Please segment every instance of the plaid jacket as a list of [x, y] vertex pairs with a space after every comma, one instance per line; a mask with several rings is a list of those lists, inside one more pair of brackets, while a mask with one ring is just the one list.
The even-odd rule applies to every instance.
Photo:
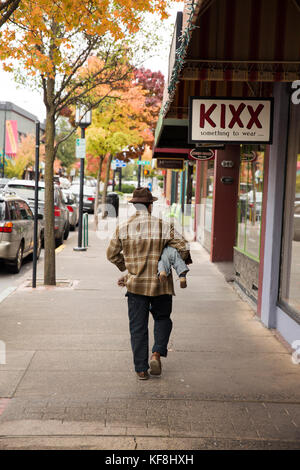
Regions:
[[128, 270], [128, 274], [125, 279], [127, 290], [132, 293], [148, 296], [155, 296], [167, 294], [175, 296], [172, 275], [171, 273], [166, 283], [160, 283], [157, 274], [158, 261], [165, 246], [168, 245], [177, 249], [184, 260], [189, 256], [189, 251], [186, 240], [179, 233], [175, 232], [174, 227], [160, 219], [154, 217], [145, 211], [139, 212], [138, 210], [129, 220], [119, 225], [107, 249], [107, 259], [118, 267], [120, 271]]

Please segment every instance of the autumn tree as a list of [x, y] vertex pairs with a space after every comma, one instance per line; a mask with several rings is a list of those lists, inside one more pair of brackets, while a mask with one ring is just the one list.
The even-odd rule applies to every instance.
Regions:
[[[135, 68], [134, 73], [135, 84], [140, 87], [143, 91], [145, 99], [145, 104], [141, 118], [144, 122], [147, 130], [144, 133], [144, 138], [142, 142], [139, 146], [131, 146], [127, 152], [127, 157], [132, 159], [141, 158], [147, 147], [152, 147], [154, 140], [154, 135], [163, 97], [164, 83], [164, 75], [160, 72], [153, 72], [152, 70], [143, 68]], [[139, 166], [139, 171], [142, 169]]]
[[60, 118], [58, 121], [58, 125], [56, 128], [56, 136], [55, 140], [61, 142], [57, 150], [56, 159], [60, 160], [61, 164], [67, 171], [68, 174], [73, 165], [76, 161], [76, 137], [75, 133], [72, 133], [72, 127], [66, 119]]
[[[94, 111], [93, 116], [93, 123], [87, 132], [87, 147], [89, 152], [93, 155], [99, 155], [99, 165], [97, 177], [97, 189], [96, 193], [98, 197], [102, 167], [105, 158], [106, 170], [102, 195], [102, 216], [105, 216], [106, 212], [105, 204], [111, 165], [113, 156], [117, 156], [121, 158], [122, 151], [130, 145], [140, 145], [143, 140], [143, 132], [147, 131], [147, 127], [141, 117], [145, 104], [144, 95], [140, 87], [136, 85], [132, 79], [134, 77], [130, 77], [122, 83], [122, 90], [115, 91], [113, 95]], [[95, 203], [95, 224], [98, 225], [98, 198]]]
[[[93, 89], [100, 85], [106, 85], [111, 89], [123, 79], [124, 50], [127, 58], [131, 39], [139, 29], [144, 12], [158, 12], [162, 18], [168, 17], [165, 11], [167, 0], [137, 0], [133, 2], [126, 0], [58, 0], [54, 2], [49, 0], [23, 0], [0, 32], [1, 48], [1, 58], [5, 60], [5, 70], [14, 69], [14, 61], [18, 61], [23, 76], [25, 70], [42, 90], [46, 113], [45, 145], [46, 149], [45, 172], [45, 239], [44, 284], [49, 285], [56, 285], [55, 264], [53, 173], [54, 160], [60, 141], [55, 142], [55, 123], [64, 108], [74, 106], [79, 102], [85, 102]], [[94, 71], [84, 75], [79, 72], [91, 56], [97, 57], [103, 66]], [[97, 106], [106, 96], [97, 96], [97, 102], [88, 100], [90, 106]]]
[[[7, 177], [10, 178], [16, 177], [17, 178], [22, 178], [25, 171], [29, 168], [34, 166], [35, 152], [35, 137], [33, 134], [29, 134], [26, 136], [22, 136], [18, 145], [17, 154], [11, 158], [6, 160], [7, 165], [5, 171]], [[45, 151], [43, 143], [40, 147], [40, 157], [43, 161], [45, 157]]]

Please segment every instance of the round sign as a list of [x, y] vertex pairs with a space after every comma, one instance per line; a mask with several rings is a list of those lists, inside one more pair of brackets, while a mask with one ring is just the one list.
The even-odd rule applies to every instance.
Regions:
[[215, 158], [215, 151], [211, 149], [204, 150], [200, 150], [200, 149], [195, 148], [190, 151], [189, 158], [190, 158], [194, 160], [204, 161], [211, 160]]

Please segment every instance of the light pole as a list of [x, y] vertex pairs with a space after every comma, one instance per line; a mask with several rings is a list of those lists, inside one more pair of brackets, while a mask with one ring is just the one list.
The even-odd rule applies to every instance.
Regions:
[[[82, 247], [82, 230], [83, 208], [83, 199], [84, 177], [84, 169], [85, 153], [84, 149], [84, 153], [80, 157], [80, 182], [79, 205], [79, 211], [78, 234], [78, 246], [73, 248], [74, 251], [86, 251], [86, 247]], [[84, 145], [83, 144], [85, 150], [85, 130], [91, 123], [92, 119], [92, 114], [91, 110], [87, 110], [86, 106], [77, 106], [76, 109], [75, 121], [76, 125], [81, 128], [81, 141]]]
[[[35, 157], [35, 182], [34, 205], [34, 235], [33, 266], [32, 287], [36, 289], [36, 282], [37, 262], [38, 240], [38, 196], [39, 174], [39, 162], [40, 140], [40, 123], [38, 120], [36, 123], [36, 134]], [[40, 242], [41, 244], [41, 239]]]

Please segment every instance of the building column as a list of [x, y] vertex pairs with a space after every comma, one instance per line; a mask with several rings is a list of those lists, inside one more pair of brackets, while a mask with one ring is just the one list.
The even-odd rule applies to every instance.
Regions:
[[[213, 215], [212, 223], [211, 258], [211, 262], [233, 261], [233, 248], [235, 244], [236, 235], [237, 213], [238, 190], [239, 184], [240, 145], [227, 145], [225, 150], [220, 150], [216, 151], [214, 175]], [[233, 162], [232, 168], [222, 166], [222, 162]], [[228, 178], [232, 178], [232, 182], [228, 182]]]
[[166, 180], [166, 201], [169, 206], [171, 203], [171, 197], [172, 179], [172, 170], [168, 169], [167, 171]]
[[196, 241], [197, 237], [197, 232], [199, 220], [200, 210], [200, 201], [201, 181], [201, 163], [203, 162], [197, 161], [196, 164], [196, 178], [195, 199], [195, 204], [194, 225], [194, 241]]
[[274, 106], [273, 129], [273, 143], [270, 147], [268, 171], [267, 205], [266, 212], [265, 240], [263, 253], [264, 257], [260, 261], [263, 265], [263, 275], [261, 299], [259, 308], [262, 322], [269, 328], [276, 328], [276, 306], [278, 295], [280, 267], [282, 225], [286, 159], [287, 153], [288, 130], [289, 114], [289, 101], [290, 99], [287, 88], [287, 84], [283, 83], [274, 83]]

